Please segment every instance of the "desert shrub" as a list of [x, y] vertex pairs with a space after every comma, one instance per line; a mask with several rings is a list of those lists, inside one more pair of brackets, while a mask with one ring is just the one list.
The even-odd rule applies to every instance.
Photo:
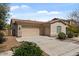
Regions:
[[74, 36], [77, 37], [78, 37], [78, 33], [74, 33]]
[[42, 54], [42, 49], [41, 51], [40, 47], [38, 47], [35, 43], [31, 42], [22, 42], [22, 43], [19, 47], [15, 49], [14, 54], [14, 56], [41, 56]]
[[0, 32], [0, 44], [4, 42], [5, 41], [3, 32]]
[[68, 38], [73, 38], [74, 33], [73, 32], [69, 32], [67, 35]]
[[64, 40], [66, 38], [66, 34], [62, 32], [61, 31], [58, 35], [58, 39]]

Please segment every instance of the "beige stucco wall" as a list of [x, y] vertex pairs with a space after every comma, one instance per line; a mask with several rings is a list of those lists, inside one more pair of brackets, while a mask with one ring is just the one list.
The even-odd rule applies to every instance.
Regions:
[[45, 27], [41, 26], [39, 28], [40, 35], [42, 35], [43, 37], [44, 33], [44, 28]]
[[48, 36], [50, 35], [50, 27], [45, 27], [45, 31], [44, 29], [45, 33], [45, 35]]
[[57, 23], [54, 23], [49, 26], [51, 26], [50, 29], [51, 27], [50, 32], [50, 36], [54, 36], [58, 35], [57, 30], [57, 26], [61, 26], [61, 32], [67, 33], [66, 32], [66, 27], [68, 26], [60, 22], [55, 22]]
[[17, 36], [20, 37], [22, 36], [22, 27], [23, 26], [19, 25], [17, 27]]

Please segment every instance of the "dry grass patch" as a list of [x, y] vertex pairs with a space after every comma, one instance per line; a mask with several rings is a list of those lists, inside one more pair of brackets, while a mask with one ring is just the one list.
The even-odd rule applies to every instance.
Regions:
[[19, 44], [16, 39], [15, 37], [11, 36], [6, 36], [5, 39], [6, 37], [6, 41], [4, 43], [0, 44], [0, 52], [11, 50], [11, 48], [19, 45]]

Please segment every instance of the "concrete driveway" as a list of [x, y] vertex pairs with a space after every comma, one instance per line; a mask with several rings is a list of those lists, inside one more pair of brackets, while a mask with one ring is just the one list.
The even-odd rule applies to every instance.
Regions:
[[41, 36], [38, 36], [34, 37], [28, 37], [16, 38], [17, 41], [22, 42], [20, 41], [25, 41], [34, 42], [38, 44], [41, 49], [49, 55], [52, 56], [74, 56], [78, 54], [79, 52], [79, 45], [71, 42], [62, 41], [58, 40], [57, 39], [53, 37]]

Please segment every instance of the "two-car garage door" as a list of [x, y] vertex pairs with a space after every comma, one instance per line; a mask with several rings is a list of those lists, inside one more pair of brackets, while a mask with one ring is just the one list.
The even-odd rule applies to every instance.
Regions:
[[22, 28], [22, 35], [23, 37], [30, 36], [39, 36], [40, 35], [39, 30], [39, 28]]

